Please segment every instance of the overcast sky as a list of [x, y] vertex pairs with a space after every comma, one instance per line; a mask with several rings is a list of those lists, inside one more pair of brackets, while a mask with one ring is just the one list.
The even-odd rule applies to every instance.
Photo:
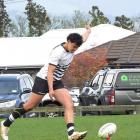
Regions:
[[[68, 15], [72, 14], [74, 10], [79, 10], [82, 12], [88, 13], [89, 10], [91, 10], [92, 6], [98, 6], [99, 9], [107, 16], [119, 16], [123, 14], [129, 17], [131, 17], [140, 16], [140, 10], [139, 6], [140, 4], [140, 0], [33, 0], [33, 2], [35, 2], [44, 6], [49, 14], [55, 16]], [[25, 4], [26, 4], [26, 0], [5, 0], [8, 12], [9, 13], [15, 14], [15, 11], [17, 11], [18, 15], [19, 15], [24, 12]]]

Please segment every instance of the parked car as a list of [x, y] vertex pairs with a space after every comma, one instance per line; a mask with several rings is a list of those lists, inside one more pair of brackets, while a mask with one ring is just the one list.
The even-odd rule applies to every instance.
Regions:
[[[69, 89], [68, 88], [69, 91], [69, 93], [72, 97], [72, 101], [73, 99], [74, 106], [78, 106], [79, 104], [79, 99], [80, 91], [79, 87], [74, 87]], [[54, 99], [54, 101], [51, 100], [48, 94], [46, 94], [43, 98], [40, 104], [40, 106], [61, 106], [61, 104]]]
[[[52, 107], [57, 106], [61, 106], [61, 104], [57, 101], [54, 99], [54, 101], [51, 100], [48, 94], [46, 94], [43, 98], [39, 105], [41, 107], [48, 106]], [[68, 87], [69, 93], [72, 97], [72, 101], [73, 99], [74, 106], [79, 106], [79, 99], [80, 91], [79, 87], [74, 87], [69, 89]], [[50, 117], [61, 116], [63, 115], [63, 112], [61, 113], [56, 112], [44, 113], [45, 112], [41, 113], [41, 116], [46, 116]]]
[[107, 72], [103, 82], [102, 88], [100, 93], [98, 101], [99, 101], [99, 104], [108, 105], [135, 105], [140, 104], [140, 69], [112, 69]]
[[73, 87], [69, 89], [69, 92], [72, 97], [73, 102], [75, 107], [78, 106], [79, 106], [79, 100], [80, 92], [80, 88], [78, 87]]
[[[22, 103], [27, 101], [29, 96], [30, 96], [31, 91], [33, 84], [33, 80], [31, 76], [27, 74], [0, 74], [0, 108], [10, 108], [19, 107], [21, 104]], [[9, 114], [0, 114], [0, 117], [5, 117]]]
[[100, 94], [102, 86], [107, 70], [107, 69], [103, 70], [100, 70], [96, 73], [94, 77], [92, 78], [87, 82], [86, 83], [81, 92], [81, 93], [80, 97], [79, 95], [80, 105], [84, 106], [95, 105], [99, 104], [98, 103], [98, 98]]
[[[82, 93], [80, 97], [81, 104], [84, 105], [94, 105], [92, 104], [99, 105], [135, 105], [140, 104], [140, 69], [136, 68], [130, 68], [126, 69], [106, 69], [98, 71], [94, 78], [90, 80], [87, 85], [83, 88]], [[90, 99], [92, 101], [89, 101], [89, 97]], [[84, 97], [87, 96], [86, 98]]]

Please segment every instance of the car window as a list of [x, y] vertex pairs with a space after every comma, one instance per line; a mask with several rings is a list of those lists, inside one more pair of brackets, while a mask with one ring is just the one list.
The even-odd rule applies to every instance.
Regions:
[[140, 88], [140, 72], [120, 72], [117, 77], [116, 82], [116, 87], [120, 87], [119, 88], [121, 87], [126, 88]]
[[96, 86], [95, 85], [95, 83], [98, 88], [96, 90], [100, 88], [102, 84], [104, 76], [102, 75], [96, 75], [95, 78], [92, 79], [90, 85], [92, 87]]
[[104, 81], [104, 85], [107, 86], [111, 86], [112, 82], [113, 82], [114, 74], [112, 73], [108, 73], [110, 74], [107, 74]]
[[25, 80], [26, 87], [32, 89], [32, 84], [29, 79], [28, 77], [24, 77], [24, 82]]
[[21, 78], [20, 81], [20, 86], [22, 93], [23, 91], [23, 89], [26, 88], [26, 84], [24, 80]]
[[101, 86], [103, 81], [104, 76], [102, 75], [100, 75], [99, 78], [98, 82], [99, 86]]
[[0, 93], [1, 95], [4, 94], [6, 95], [16, 93], [14, 94], [18, 93], [18, 82], [16, 81], [0, 81]]
[[32, 78], [33, 77], [28, 77], [32, 87], [33, 87], [34, 82]]
[[94, 83], [98, 83], [99, 75], [95, 75], [95, 76], [90, 82], [90, 86], [93, 86]]

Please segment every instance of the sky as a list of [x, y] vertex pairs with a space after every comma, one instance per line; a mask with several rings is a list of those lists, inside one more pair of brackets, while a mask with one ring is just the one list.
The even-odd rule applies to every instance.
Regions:
[[[69, 15], [73, 14], [74, 10], [79, 10], [82, 12], [88, 13], [89, 10], [91, 10], [92, 6], [98, 6], [99, 9], [103, 12], [105, 16], [114, 16], [112, 17], [118, 16], [125, 15], [128, 17], [133, 17], [140, 16], [140, 10], [139, 6], [140, 4], [140, 0], [34, 0], [32, 1], [45, 7], [49, 15], [56, 16]], [[23, 14], [25, 6], [27, 2], [25, 1], [27, 0], [4, 0], [7, 8], [8, 13], [11, 15], [15, 15], [15, 11], [17, 15]]]

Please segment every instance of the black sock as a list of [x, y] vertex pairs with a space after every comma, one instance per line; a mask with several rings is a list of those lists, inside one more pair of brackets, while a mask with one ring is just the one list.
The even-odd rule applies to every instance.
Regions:
[[67, 126], [67, 131], [69, 136], [73, 134], [74, 130], [74, 123], [68, 123]]
[[13, 112], [5, 121], [3, 124], [5, 126], [10, 127], [10, 126], [14, 121], [16, 119], [20, 117], [24, 114], [26, 113], [26, 112], [23, 107], [22, 108], [18, 108], [15, 110]]

